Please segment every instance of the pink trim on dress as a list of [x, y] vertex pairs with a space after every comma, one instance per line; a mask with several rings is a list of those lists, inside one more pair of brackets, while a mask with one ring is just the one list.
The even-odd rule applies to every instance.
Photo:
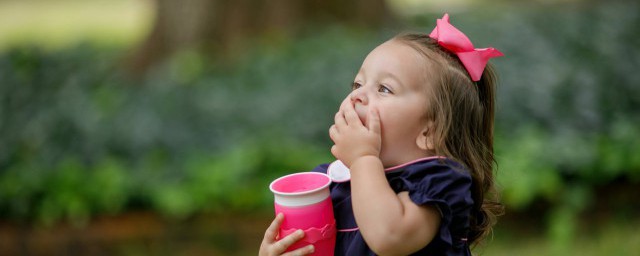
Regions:
[[418, 162], [435, 159], [443, 159], [447, 157], [443, 156], [429, 156], [431, 157], [427, 157], [414, 160], [403, 164], [391, 167], [385, 169], [385, 172], [389, 172]]
[[345, 229], [338, 229], [337, 232], [349, 232], [358, 231], [359, 229], [359, 227], [355, 227], [357, 228]]

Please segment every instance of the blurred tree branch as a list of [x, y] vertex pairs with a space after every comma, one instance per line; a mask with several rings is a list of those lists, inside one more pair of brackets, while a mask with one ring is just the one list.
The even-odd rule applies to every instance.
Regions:
[[289, 37], [294, 36], [312, 24], [330, 23], [366, 27], [374, 27], [393, 21], [393, 16], [384, 0], [356, 0], [350, 1], [328, 0], [156, 0], [155, 7], [156, 18], [151, 32], [127, 60], [127, 70], [134, 75], [140, 75], [155, 64], [160, 62], [182, 49], [194, 48], [210, 56], [228, 57], [243, 47], [242, 41], [250, 38], [272, 33]]

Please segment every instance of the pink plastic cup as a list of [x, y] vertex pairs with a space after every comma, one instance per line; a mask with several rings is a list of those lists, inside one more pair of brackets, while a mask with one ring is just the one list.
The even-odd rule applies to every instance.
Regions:
[[313, 244], [315, 249], [313, 255], [333, 255], [336, 237], [336, 228], [329, 188], [331, 181], [330, 177], [326, 174], [313, 172], [302, 172], [284, 176], [273, 181], [270, 185], [270, 190], [274, 193], [275, 201], [275, 214], [283, 213], [285, 217], [279, 231], [279, 239], [283, 238], [299, 229], [305, 231], [305, 237], [301, 240], [289, 247], [287, 251], [291, 251], [308, 245]]

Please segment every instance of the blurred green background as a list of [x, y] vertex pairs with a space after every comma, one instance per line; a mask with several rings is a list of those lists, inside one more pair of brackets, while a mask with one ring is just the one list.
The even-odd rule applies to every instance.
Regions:
[[256, 255], [263, 232], [272, 219], [272, 196], [266, 186], [275, 178], [288, 173], [307, 170], [332, 159], [327, 129], [332, 123], [332, 117], [366, 54], [383, 41], [402, 31], [430, 31], [445, 11], [452, 15], [452, 23], [463, 30], [478, 47], [495, 46], [507, 55], [492, 61], [500, 74], [496, 126], [497, 180], [507, 210], [486, 245], [473, 250], [480, 255], [636, 255], [640, 250], [640, 201], [635, 197], [640, 191], [640, 37], [640, 4], [636, 1], [541, 0], [537, 1], [436, 1], [402, 0], [355, 1], [165, 0], [0, 0], [0, 255]]

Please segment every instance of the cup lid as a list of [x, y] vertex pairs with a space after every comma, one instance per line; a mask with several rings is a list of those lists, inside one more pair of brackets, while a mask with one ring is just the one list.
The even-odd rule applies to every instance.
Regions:
[[330, 164], [327, 170], [327, 173], [333, 182], [340, 183], [350, 181], [350, 171], [348, 167], [342, 162], [340, 160], [336, 160]]

